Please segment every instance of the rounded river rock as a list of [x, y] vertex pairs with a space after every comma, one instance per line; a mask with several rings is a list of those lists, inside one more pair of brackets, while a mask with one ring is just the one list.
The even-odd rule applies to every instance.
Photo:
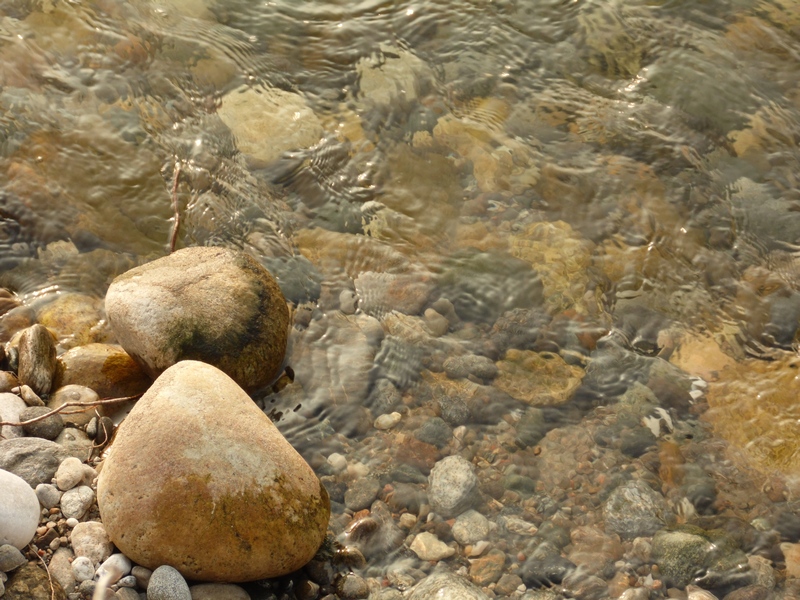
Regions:
[[312, 558], [325, 536], [330, 514], [328, 494], [310, 467], [245, 392], [220, 370], [198, 361], [183, 361], [164, 371], [120, 426], [98, 480], [97, 496], [102, 520], [112, 541], [131, 560], [150, 569], [169, 564], [190, 580], [238, 582], [275, 577], [297, 570]]
[[120, 344], [153, 378], [180, 360], [199, 360], [216, 366], [249, 391], [270, 384], [280, 372], [286, 349], [290, 319], [285, 299], [277, 283], [265, 268], [246, 253], [218, 247], [194, 247], [180, 250], [170, 255], [132, 269], [116, 278], [108, 289], [105, 306], [109, 321]]

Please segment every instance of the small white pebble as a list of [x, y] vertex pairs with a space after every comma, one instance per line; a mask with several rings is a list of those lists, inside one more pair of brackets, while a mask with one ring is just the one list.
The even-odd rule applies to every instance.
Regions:
[[71, 566], [72, 572], [77, 582], [87, 581], [93, 579], [95, 572], [95, 568], [90, 558], [83, 556], [79, 556], [74, 559]]
[[392, 412], [392, 413], [380, 415], [374, 422], [374, 428], [381, 430], [386, 430], [390, 429], [394, 427], [400, 422], [401, 418], [401, 414], [397, 412]]
[[69, 518], [66, 520], [66, 524], [69, 528], [73, 528], [79, 524], [79, 520], [77, 518], [71, 517], [73, 518]]
[[417, 517], [410, 513], [403, 513], [399, 518], [399, 526], [404, 529], [409, 530], [415, 525], [417, 521]]
[[328, 464], [338, 473], [344, 471], [347, 467], [347, 460], [345, 456], [339, 453], [332, 453], [327, 459]]

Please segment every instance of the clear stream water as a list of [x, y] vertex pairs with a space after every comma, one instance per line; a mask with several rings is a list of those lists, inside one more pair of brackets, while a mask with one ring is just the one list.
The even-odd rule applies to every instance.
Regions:
[[[462, 375], [441, 373], [450, 355], [479, 355], [509, 366], [508, 350], [559, 358], [558, 370], [527, 363], [511, 383], [473, 373], [471, 385], [484, 386], [484, 414], [450, 419], [456, 436], [444, 452], [516, 431], [528, 404], [544, 406], [551, 435], [594, 418], [640, 377], [641, 361], [669, 361], [697, 384], [684, 405], [663, 405], [675, 421], [688, 420], [707, 435], [741, 479], [724, 487], [730, 497], [773, 485], [783, 492], [765, 504], [717, 506], [710, 511], [753, 522], [792, 511], [800, 470], [795, 346], [800, 314], [800, 187], [800, 4], [794, 0], [718, 1], [465, 0], [328, 2], [5, 0], [0, 8], [0, 281], [37, 311], [67, 292], [101, 298], [114, 275], [167, 252], [175, 207], [180, 216], [177, 247], [217, 243], [246, 249], [271, 269], [297, 311], [291, 364], [295, 381], [258, 399], [321, 475], [335, 478], [325, 458], [335, 451], [373, 470], [382, 439], [371, 424], [376, 415], [400, 409], [407, 435], [443, 408], [437, 394], [453, 398]], [[505, 460], [526, 446], [496, 443]]]

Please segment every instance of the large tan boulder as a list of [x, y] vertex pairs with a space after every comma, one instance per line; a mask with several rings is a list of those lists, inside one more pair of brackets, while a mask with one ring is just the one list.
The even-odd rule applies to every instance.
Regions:
[[183, 361], [163, 372], [121, 425], [99, 475], [97, 497], [103, 523], [112, 541], [132, 561], [150, 568], [169, 564], [192, 580], [238, 582], [279, 576], [298, 569], [311, 559], [325, 537], [331, 509], [327, 492], [310, 467], [236, 383], [218, 369], [198, 361]]
[[280, 372], [285, 353], [290, 323], [289, 312], [279, 286], [267, 270], [248, 254], [224, 248], [195, 247], [180, 250], [170, 255], [130, 270], [116, 278], [108, 289], [105, 302], [107, 316], [120, 345], [154, 378], [179, 360], [198, 360], [217, 366], [248, 391], [270, 384]]

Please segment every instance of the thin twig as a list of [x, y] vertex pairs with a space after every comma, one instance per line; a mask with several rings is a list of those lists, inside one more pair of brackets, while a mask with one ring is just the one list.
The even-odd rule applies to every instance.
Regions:
[[[96, 401], [80, 402], [67, 402], [60, 406], [44, 414], [22, 422], [0, 421], [0, 426], [22, 426], [31, 424], [40, 421], [63, 411], [67, 408], [71, 408], [80, 407], [85, 409], [97, 406], [114, 404], [138, 399], [143, 394], [138, 394], [132, 396], [116, 398], [101, 399]], [[80, 410], [65, 412], [63, 414], [75, 414], [84, 411]]]
[[181, 164], [178, 160], [176, 164], [173, 176], [172, 191], [171, 191], [173, 214], [173, 223], [169, 243], [169, 249], [170, 253], [174, 252], [177, 241], [178, 232], [180, 225], [180, 214], [178, 198], [178, 185], [181, 172]]
[[48, 567], [42, 556], [38, 552], [31, 542], [28, 547], [37, 556], [44, 567], [45, 570], [48, 577], [49, 584], [51, 591], [51, 600], [55, 600], [56, 595], [52, 577]]

